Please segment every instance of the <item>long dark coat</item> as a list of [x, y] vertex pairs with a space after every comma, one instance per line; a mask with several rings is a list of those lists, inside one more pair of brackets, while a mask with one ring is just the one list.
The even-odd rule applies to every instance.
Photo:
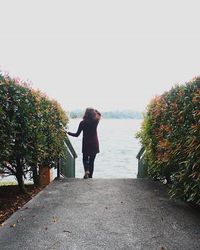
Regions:
[[82, 148], [82, 153], [87, 156], [94, 155], [98, 153], [99, 153], [99, 143], [97, 133], [97, 128], [99, 121], [97, 120], [82, 120], [79, 125], [77, 132], [75, 133], [68, 132], [69, 135], [76, 137], [78, 137], [83, 130]]

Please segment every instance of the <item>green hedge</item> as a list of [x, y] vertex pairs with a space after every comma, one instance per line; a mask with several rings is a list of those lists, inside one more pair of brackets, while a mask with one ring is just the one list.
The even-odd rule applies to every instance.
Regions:
[[145, 160], [148, 167], [148, 174], [153, 178], [162, 180], [166, 179], [169, 184], [171, 196], [179, 198], [185, 201], [191, 202], [200, 205], [200, 78], [195, 78], [190, 82], [180, 86], [176, 86], [169, 91], [160, 96], [155, 97], [148, 106], [140, 132], [137, 134], [146, 151], [145, 156]]
[[23, 177], [30, 171], [34, 171], [40, 165], [47, 165], [51, 167], [55, 166], [56, 160], [63, 152], [63, 140], [65, 136], [61, 123], [65, 126], [67, 125], [68, 119], [66, 114], [55, 100], [51, 100], [46, 96], [40, 92], [34, 90], [25, 83], [5, 75], [0, 72], [0, 168], [1, 174], [8, 175], [12, 174], [15, 175], [23, 192]]

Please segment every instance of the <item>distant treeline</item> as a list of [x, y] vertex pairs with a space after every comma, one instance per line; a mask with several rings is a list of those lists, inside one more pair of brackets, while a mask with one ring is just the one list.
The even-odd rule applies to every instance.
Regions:
[[[126, 110], [122, 110], [120, 111], [109, 111], [101, 112], [103, 118], [110, 119], [143, 119], [143, 113], [139, 111]], [[82, 110], [72, 110], [74, 111], [70, 111], [69, 114], [70, 118], [74, 119], [77, 118], [82, 118], [84, 113], [84, 111]]]

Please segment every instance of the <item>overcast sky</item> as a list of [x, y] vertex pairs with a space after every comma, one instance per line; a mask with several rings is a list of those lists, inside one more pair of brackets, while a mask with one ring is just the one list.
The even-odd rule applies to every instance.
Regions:
[[1, 27], [0, 38], [0, 67], [11, 74], [32, 81], [32, 86], [41, 90], [59, 101], [66, 111], [79, 108], [83, 109], [89, 106], [95, 107], [101, 110], [122, 109], [145, 110], [146, 106], [153, 96], [160, 94], [169, 89], [176, 83], [185, 83], [200, 73], [200, 28], [199, 1], [169, 0], [136, 0], [128, 1], [124, 0], [118, 1], [103, 0], [99, 1], [93, 0], [70, 1], [64, 0], [17, 0], [0, 0], [1, 11], [0, 18]]

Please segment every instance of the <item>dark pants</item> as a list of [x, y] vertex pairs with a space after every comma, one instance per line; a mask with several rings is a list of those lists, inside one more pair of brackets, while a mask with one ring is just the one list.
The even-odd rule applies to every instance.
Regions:
[[93, 173], [94, 169], [94, 162], [96, 155], [97, 154], [93, 155], [90, 155], [90, 156], [83, 154], [83, 163], [85, 172], [88, 171], [89, 171], [90, 175], [89, 173], [89, 178], [92, 178]]

